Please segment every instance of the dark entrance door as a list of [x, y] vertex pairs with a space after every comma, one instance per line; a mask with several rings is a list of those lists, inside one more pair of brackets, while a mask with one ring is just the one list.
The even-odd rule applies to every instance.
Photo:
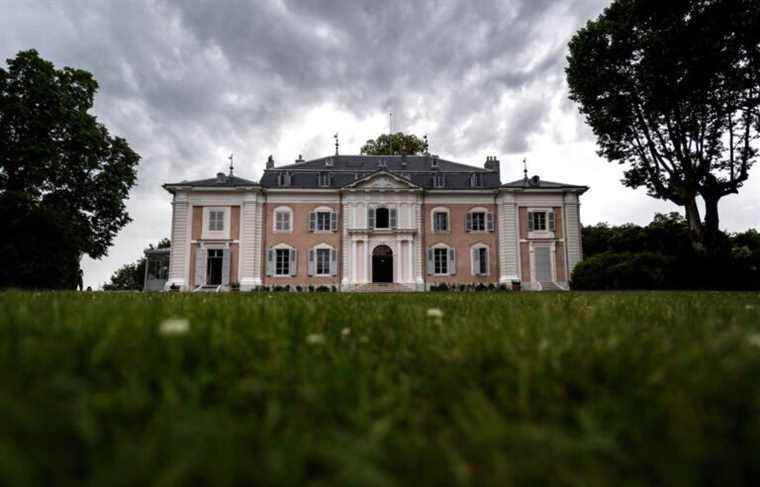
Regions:
[[222, 284], [222, 273], [223, 249], [208, 249], [207, 264], [207, 280], [206, 284], [217, 286]]
[[372, 281], [375, 282], [382, 283], [386, 282], [388, 283], [393, 282], [393, 258], [392, 251], [387, 245], [379, 245], [373, 250], [372, 261]]

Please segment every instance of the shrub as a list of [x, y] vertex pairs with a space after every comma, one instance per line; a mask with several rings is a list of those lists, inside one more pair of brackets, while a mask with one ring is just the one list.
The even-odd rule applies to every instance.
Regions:
[[650, 252], [633, 253], [627, 252], [616, 253], [610, 252], [605, 252], [584, 260], [575, 267], [572, 274], [572, 288], [579, 290], [623, 290], [646, 289], [667, 289], [676, 287], [675, 270], [675, 259]]

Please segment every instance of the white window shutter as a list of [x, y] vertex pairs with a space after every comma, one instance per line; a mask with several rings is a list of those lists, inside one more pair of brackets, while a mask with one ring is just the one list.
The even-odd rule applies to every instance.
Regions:
[[456, 275], [456, 252], [454, 248], [450, 248], [449, 251], [449, 275]]
[[373, 208], [368, 208], [368, 228], [372, 230], [375, 226], [375, 209]]
[[331, 231], [333, 231], [333, 232], [337, 231], [337, 212], [333, 211], [332, 213], [331, 211]]
[[310, 249], [309, 251], [308, 268], [308, 275], [311, 276], [315, 275], [316, 271], [315, 256], [316, 253], [314, 249]]
[[390, 227], [394, 230], [397, 226], [397, 210], [396, 208], [393, 208], [389, 209], [389, 219]]
[[204, 248], [200, 247], [196, 248], [195, 271], [195, 286], [201, 286], [205, 284], [206, 258], [206, 252]]
[[222, 286], [228, 286], [230, 282], [230, 249], [224, 249], [222, 253]]
[[487, 225], [487, 229], [490, 233], [494, 231], [494, 217], [493, 213], [489, 212], [486, 215]]
[[484, 264], [485, 272], [483, 275], [489, 275], [490, 273], [490, 260], [489, 249], [485, 249], [483, 253], [483, 256], [485, 260], [485, 266]]
[[333, 249], [330, 252], [330, 274], [334, 276], [337, 275], [337, 251]]
[[317, 216], [316, 212], [312, 211], [309, 214], [309, 231], [314, 232], [316, 229], [316, 216]]
[[472, 230], [472, 214], [468, 212], [466, 215], [466, 222], [465, 226], [466, 232], [471, 232]]
[[528, 223], [528, 231], [533, 231], [534, 229], [533, 216], [533, 212], [529, 212], [527, 213]]
[[292, 251], [291, 249], [289, 253], [290, 261], [290, 273], [291, 277], [297, 275], [297, 252], [294, 248]]
[[274, 256], [275, 252], [272, 248], [267, 251], [267, 255], [266, 272], [267, 276], [272, 276], [274, 272]]
[[555, 230], [555, 216], [553, 211], [549, 211], [551, 212], [547, 212], [548, 228], [549, 231], [554, 232]]
[[473, 266], [471, 274], [474, 276], [479, 275], [480, 265], [480, 253], [478, 248], [473, 248], [471, 252], [472, 252], [472, 264]]
[[427, 274], [431, 276], [434, 272], [434, 261], [433, 254], [434, 252], [432, 248], [429, 248], [427, 252]]

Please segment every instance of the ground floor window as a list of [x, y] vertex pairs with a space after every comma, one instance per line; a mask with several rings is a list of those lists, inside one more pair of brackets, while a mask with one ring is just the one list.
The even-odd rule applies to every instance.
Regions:
[[316, 249], [316, 275], [331, 275], [330, 262], [330, 249]]
[[478, 247], [473, 250], [473, 260], [474, 274], [483, 276], [488, 274], [488, 249], [485, 247]]
[[275, 275], [280, 276], [286, 276], [291, 274], [290, 269], [290, 249], [275, 249]]
[[434, 268], [434, 273], [444, 275], [448, 274], [448, 249], [444, 248], [436, 248], [433, 250]]

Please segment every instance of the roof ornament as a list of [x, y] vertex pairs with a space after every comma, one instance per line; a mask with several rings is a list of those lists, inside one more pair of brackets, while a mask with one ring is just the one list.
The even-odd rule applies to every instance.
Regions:
[[229, 177], [232, 177], [233, 175], [234, 166], [233, 159], [233, 154], [230, 154], [230, 156], [228, 158], [230, 162], [229, 171]]
[[335, 155], [338, 156], [339, 154], [339, 142], [338, 133], [335, 133], [334, 137], [335, 141]]
[[428, 136], [426, 133], [423, 137], [424, 143], [424, 153], [425, 155], [429, 155], [429, 147]]
[[524, 180], [527, 181], [528, 179], [527, 159], [528, 158], [524, 158], [523, 161], [523, 166]]

